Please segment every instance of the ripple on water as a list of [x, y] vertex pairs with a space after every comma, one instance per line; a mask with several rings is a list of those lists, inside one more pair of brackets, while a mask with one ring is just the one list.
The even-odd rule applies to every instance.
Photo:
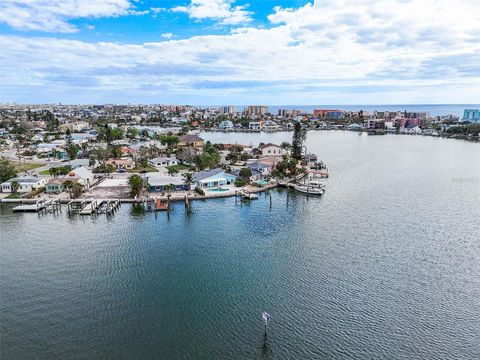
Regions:
[[[480, 212], [480, 188], [477, 183], [453, 184], [450, 174], [471, 179], [480, 178], [480, 169], [472, 167], [467, 155], [480, 154], [478, 145], [414, 137], [368, 137], [333, 132], [309, 134], [308, 147], [328, 163], [332, 174], [324, 197], [316, 199], [289, 193], [287, 206], [287, 191], [272, 191], [272, 209], [267, 196], [240, 207], [232, 198], [193, 203], [193, 214], [186, 215], [182, 204], [175, 204], [170, 218], [164, 213], [133, 216], [127, 204], [112, 218], [68, 217], [65, 211], [59, 215], [13, 214], [5, 205], [0, 212], [2, 319], [1, 349], [4, 358], [106, 358], [243, 359], [247, 358], [282, 359], [356, 358], [371, 359], [474, 359], [480, 352], [480, 244], [477, 240], [480, 224], [474, 216]], [[270, 335], [265, 342], [260, 315], [266, 309], [272, 316]], [[275, 142], [289, 135], [275, 134]]]

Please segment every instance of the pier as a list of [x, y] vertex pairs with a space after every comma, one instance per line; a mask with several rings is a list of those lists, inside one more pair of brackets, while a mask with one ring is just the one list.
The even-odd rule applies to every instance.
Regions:
[[114, 213], [119, 207], [120, 205], [120, 200], [116, 199], [114, 200], [102, 200], [101, 206], [98, 208], [97, 213], [110, 215]]
[[11, 210], [17, 212], [53, 212], [60, 211], [60, 204], [59, 200], [38, 200], [33, 203], [29, 202], [30, 203], [22, 203]]
[[96, 214], [105, 214], [110, 215], [114, 213], [119, 207], [121, 203], [119, 199], [76, 199], [70, 201], [67, 205], [69, 215], [70, 214], [91, 215]]

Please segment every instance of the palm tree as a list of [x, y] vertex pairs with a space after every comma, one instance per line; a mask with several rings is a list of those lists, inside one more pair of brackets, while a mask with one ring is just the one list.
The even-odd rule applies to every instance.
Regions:
[[72, 180], [66, 180], [63, 184], [64, 189], [69, 193], [70, 197], [71, 199], [72, 197], [72, 190], [71, 192], [74, 183], [73, 182]]
[[168, 168], [167, 166], [167, 171], [169, 176], [173, 176], [177, 174], [179, 172], [175, 167], [171, 166], [169, 166]]
[[175, 185], [171, 184], [169, 184], [164, 186], [164, 190], [166, 191], [168, 195], [167, 196], [169, 197], [171, 192], [175, 189]]
[[11, 189], [13, 193], [16, 193], [18, 190], [20, 186], [19, 182], [15, 180], [11, 182]]
[[175, 189], [175, 185], [171, 184], [169, 184], [165, 186], [164, 189], [167, 193], [167, 199], [168, 209], [170, 209], [170, 202], [171, 192]]
[[81, 194], [83, 190], [83, 186], [80, 184], [76, 182], [74, 182], [71, 188], [74, 199], [75, 198], [81, 195]]
[[288, 152], [289, 151], [291, 150], [292, 146], [289, 142], [283, 141], [285, 142], [282, 142], [280, 146], [281, 146], [281, 148]]
[[189, 191], [191, 190], [191, 186], [194, 181], [194, 177], [193, 173], [188, 172], [183, 174], [183, 180], [185, 184], [186, 185], [187, 185]]
[[130, 186], [130, 192], [132, 197], [135, 198], [139, 196], [143, 188], [144, 183], [142, 178], [139, 174], [134, 174], [129, 177], [128, 182]]

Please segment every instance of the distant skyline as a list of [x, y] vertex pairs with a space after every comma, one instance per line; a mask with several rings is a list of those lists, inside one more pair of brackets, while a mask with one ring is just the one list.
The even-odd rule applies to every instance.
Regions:
[[317, 104], [369, 105], [386, 104], [474, 104], [480, 102], [480, 0], [378, 0], [374, 1], [358, 0], [159, 0], [145, 1], [123, 0], [3, 0], [0, 4], [0, 102], [35, 103], [130, 103], [201, 104], [205, 105], [286, 104], [306, 105]]

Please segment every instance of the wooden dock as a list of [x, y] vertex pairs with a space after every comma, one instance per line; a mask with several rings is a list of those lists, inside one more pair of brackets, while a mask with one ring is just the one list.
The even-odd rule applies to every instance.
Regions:
[[82, 215], [92, 215], [93, 213], [97, 213], [97, 211], [100, 207], [103, 202], [102, 200], [92, 199], [80, 210], [79, 214]]
[[119, 199], [77, 199], [71, 200], [68, 204], [68, 213], [71, 214], [90, 215], [99, 214], [103, 213], [109, 215], [113, 214], [119, 207], [121, 203]]
[[120, 205], [120, 200], [116, 199], [114, 200], [102, 200], [102, 203], [100, 207], [98, 208], [97, 213], [103, 213], [109, 215], [113, 214], [118, 208]]
[[60, 202], [57, 200], [38, 200], [34, 203], [23, 203], [13, 208], [12, 211], [17, 212], [49, 212], [47, 211], [55, 212], [60, 210]]

